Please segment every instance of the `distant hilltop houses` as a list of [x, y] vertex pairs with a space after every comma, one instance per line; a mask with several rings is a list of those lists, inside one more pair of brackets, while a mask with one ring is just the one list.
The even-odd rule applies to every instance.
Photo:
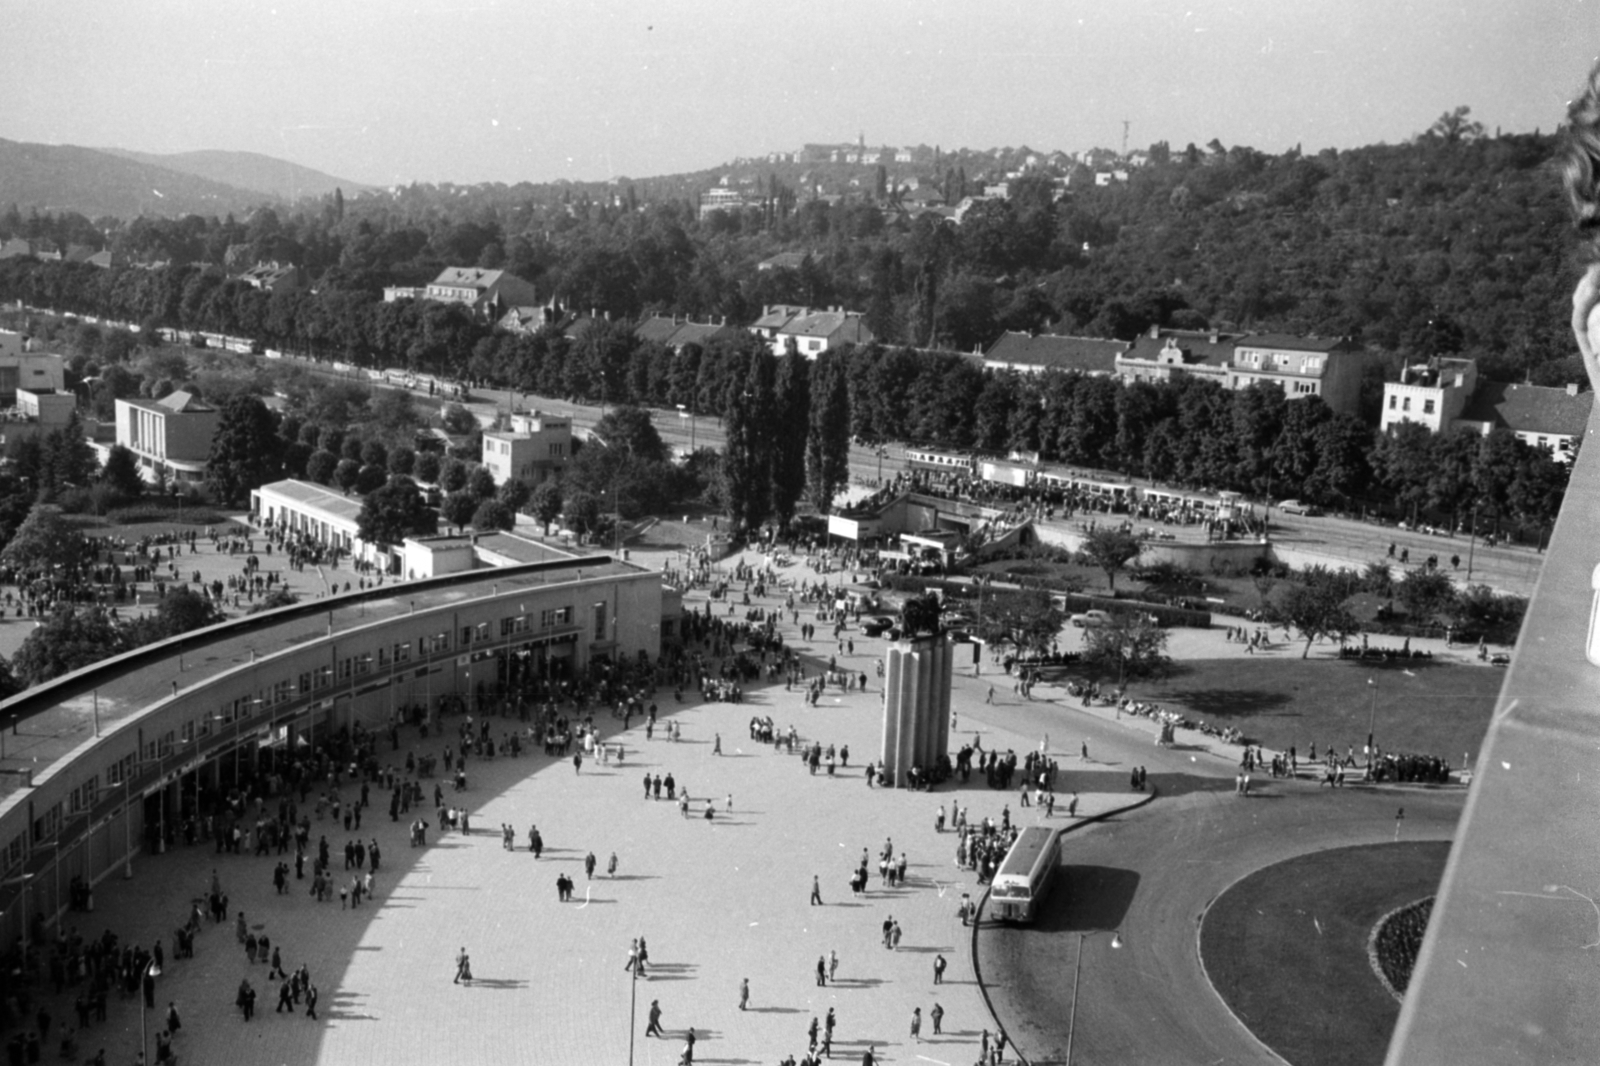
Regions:
[[[855, 142], [809, 143], [794, 151], [774, 151], [762, 156], [737, 158], [698, 199], [698, 214], [702, 219], [718, 211], [760, 210], [769, 207], [773, 190], [762, 181], [761, 167], [806, 167], [796, 176], [792, 170], [772, 175], [774, 181], [790, 182], [798, 199], [828, 202], [869, 197], [893, 218], [905, 219], [929, 213], [960, 225], [973, 207], [986, 201], [1011, 199], [1014, 182], [1025, 177], [1049, 179], [1059, 199], [1073, 183], [1108, 186], [1128, 181], [1133, 171], [1152, 162], [1148, 149], [1121, 151], [1098, 147], [1077, 152], [1035, 150], [1026, 146], [945, 152], [937, 145], [868, 145], [863, 134]], [[1202, 161], [1210, 161], [1214, 151], [1209, 147], [1202, 152]]]

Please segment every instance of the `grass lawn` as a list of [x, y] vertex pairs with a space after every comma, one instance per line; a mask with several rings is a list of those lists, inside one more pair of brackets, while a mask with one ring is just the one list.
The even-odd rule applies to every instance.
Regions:
[[1130, 684], [1133, 698], [1152, 700], [1206, 722], [1235, 726], [1253, 741], [1284, 752], [1293, 744], [1303, 761], [1313, 741], [1321, 754], [1332, 743], [1341, 751], [1353, 744], [1359, 757], [1368, 730], [1369, 714], [1375, 704], [1375, 739], [1383, 751], [1438, 755], [1454, 765], [1463, 753], [1476, 752], [1485, 734], [1505, 671], [1483, 665], [1421, 661], [1384, 665], [1319, 658], [1265, 656], [1177, 661], [1167, 677]]
[[1219, 896], [1207, 913], [1201, 931], [1201, 953], [1208, 977], [1230, 1007], [1256, 1036], [1295, 1066], [1375, 1066], [1383, 1061], [1400, 1008], [1371, 969], [1366, 948], [1372, 929], [1387, 911], [1436, 892], [1449, 851], [1449, 842], [1420, 842], [1332, 849], [1278, 864], [1246, 877]]

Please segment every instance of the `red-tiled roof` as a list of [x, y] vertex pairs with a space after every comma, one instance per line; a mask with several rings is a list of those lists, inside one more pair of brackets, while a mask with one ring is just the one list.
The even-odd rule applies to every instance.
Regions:
[[1585, 431], [1593, 402], [1593, 392], [1578, 392], [1576, 396], [1561, 388], [1491, 382], [1483, 382], [1460, 418], [1465, 421], [1486, 422], [1493, 428], [1503, 427], [1518, 432], [1581, 436]]
[[1123, 341], [1045, 334], [1035, 335], [1007, 331], [983, 356], [987, 362], [1018, 366], [1060, 369], [1090, 374], [1108, 374], [1114, 372], [1116, 355], [1128, 351], [1130, 345]]
[[1325, 352], [1350, 347], [1346, 337], [1326, 338], [1299, 336], [1282, 333], [1266, 333], [1242, 336], [1237, 339], [1237, 345], [1243, 347], [1292, 351]]
[[1153, 338], [1149, 333], [1141, 334], [1126, 353], [1126, 357], [1153, 362], [1166, 347], [1169, 340], [1183, 352], [1185, 365], [1228, 366], [1231, 362], [1235, 347], [1244, 339], [1242, 335], [1190, 330], [1162, 330]]

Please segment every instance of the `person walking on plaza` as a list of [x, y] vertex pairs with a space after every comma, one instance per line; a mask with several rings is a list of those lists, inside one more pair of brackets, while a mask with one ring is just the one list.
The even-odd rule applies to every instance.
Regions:
[[472, 978], [470, 963], [470, 958], [463, 945], [456, 956], [456, 971], [453, 983], [460, 983], [464, 981], [470, 985]]
[[942, 1021], [944, 1014], [944, 1010], [941, 1005], [936, 1001], [930, 1012], [930, 1017], [932, 1024], [932, 1031], [933, 1035], [942, 1035]]
[[306, 1016], [313, 1020], [317, 1020], [316, 1007], [319, 995], [319, 993], [315, 985], [310, 985], [307, 990], [307, 1003]]
[[818, 1018], [813, 1015], [808, 1030], [808, 1047], [811, 1052], [815, 1052], [817, 1048], [820, 1025]]
[[810, 905], [823, 905], [820, 890], [820, 883], [818, 875], [814, 874], [810, 900]]
[[665, 1037], [665, 1033], [660, 1024], [662, 1014], [658, 1000], [652, 1000], [648, 1016], [648, 1023], [645, 1036]]
[[613, 851], [610, 855], [607, 866], [607, 875], [611, 878], [615, 878], [618, 865], [618, 859], [616, 853]]
[[586, 874], [586, 880], [592, 880], [597, 863], [597, 859], [593, 852], [588, 852], [584, 861], [584, 866]]
[[744, 977], [741, 981], [739, 993], [739, 1009], [743, 1011], [747, 1010], [749, 999], [749, 979]]
[[819, 956], [815, 969], [816, 983], [819, 987], [826, 985], [827, 981], [825, 965], [826, 961], [824, 957]]
[[836, 951], [830, 949], [828, 965], [828, 979], [830, 982], [834, 981], [839, 962]]
[[947, 961], [942, 954], [937, 954], [934, 961], [933, 968], [934, 978], [933, 982], [936, 986], [942, 984], [943, 975], [947, 966]]
[[910, 1035], [914, 1042], [920, 1042], [920, 1032], [922, 1019], [920, 1007], [915, 1007], [913, 1011], [910, 1023]]

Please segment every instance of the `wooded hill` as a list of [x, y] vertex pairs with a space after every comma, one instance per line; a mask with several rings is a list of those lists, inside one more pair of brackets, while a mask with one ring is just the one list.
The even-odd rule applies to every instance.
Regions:
[[[345, 304], [377, 300], [383, 284], [419, 284], [449, 263], [508, 268], [571, 307], [629, 318], [649, 311], [750, 322], [765, 303], [836, 304], [863, 310], [874, 333], [888, 343], [971, 351], [1009, 328], [1128, 338], [1151, 324], [1354, 336], [1370, 347], [1420, 357], [1447, 351], [1476, 357], [1488, 377], [1551, 384], [1583, 380], [1566, 327], [1574, 246], [1552, 165], [1556, 137], [1536, 133], [1487, 136], [1460, 109], [1407, 144], [1273, 155], [1244, 147], [1150, 148], [1150, 163], [1103, 188], [1080, 166], [1062, 196], [1044, 173], [1010, 182], [1010, 199], [979, 203], [958, 226], [932, 213], [915, 214], [903, 187], [875, 194], [872, 179], [841, 198], [813, 198], [789, 176], [795, 165], [754, 178], [751, 207], [699, 218], [683, 187], [708, 188], [718, 173], [617, 184], [414, 186], [361, 199], [325, 198], [317, 210], [257, 210], [246, 221], [210, 215], [109, 225], [104, 239], [131, 258], [218, 265], [272, 259], [299, 263], [317, 279], [320, 297]], [[982, 191], [977, 157], [917, 179], [953, 197]], [[81, 228], [82, 219], [0, 215], [0, 237]], [[758, 270], [756, 264], [782, 250], [808, 254], [798, 270]]]

